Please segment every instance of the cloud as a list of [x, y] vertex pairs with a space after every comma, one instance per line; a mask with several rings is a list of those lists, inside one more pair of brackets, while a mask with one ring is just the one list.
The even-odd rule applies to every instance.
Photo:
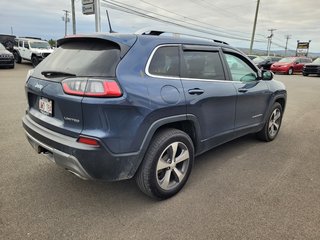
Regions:
[[[209, 0], [150, 0], [110, 0], [114, 3], [121, 3], [139, 8], [152, 16], [163, 15], [162, 20], [175, 21], [190, 27], [196, 27], [200, 25], [206, 30], [216, 32], [211, 37], [223, 40], [240, 47], [248, 47], [250, 42], [221, 37], [224, 35], [250, 39], [252, 30], [256, 4], [256, 0], [243, 0], [233, 1], [217, 0], [213, 1]], [[276, 28], [273, 41], [279, 46], [274, 45], [273, 48], [278, 49], [285, 45], [285, 35], [290, 34], [289, 48], [295, 49], [297, 40], [312, 40], [310, 50], [320, 52], [319, 19], [316, 9], [320, 9], [320, 1], [316, 0], [301, 1], [281, 0], [260, 1], [260, 6], [256, 34], [256, 39], [263, 42], [253, 44], [255, 48], [265, 49], [267, 42], [266, 38], [270, 33], [267, 29]], [[4, 0], [0, 2], [1, 13], [0, 18], [0, 33], [10, 34], [12, 25], [15, 34], [21, 36], [34, 36], [48, 39], [52, 38], [56, 39], [64, 36], [63, 9], [71, 10], [71, 0], [48, 0], [14, 0], [9, 2]], [[160, 23], [130, 14], [114, 10], [108, 8], [114, 30], [121, 32], [134, 32], [141, 28], [149, 26], [168, 26], [168, 24]], [[95, 31], [94, 16], [83, 15], [81, 11], [81, 0], [75, 0], [76, 9], [77, 33], [91, 33]], [[104, 7], [102, 7], [101, 18], [103, 31], [109, 31]], [[71, 34], [71, 22], [67, 26]]]

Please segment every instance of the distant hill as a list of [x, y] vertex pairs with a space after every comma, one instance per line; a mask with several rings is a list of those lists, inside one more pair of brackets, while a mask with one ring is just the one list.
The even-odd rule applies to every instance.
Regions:
[[[265, 50], [253, 49], [252, 54], [256, 55], [260, 55], [263, 56], [267, 55], [267, 51]], [[283, 56], [285, 55], [285, 51], [283, 50], [274, 50], [270, 52], [270, 55]], [[320, 53], [316, 53], [312, 52], [313, 53], [309, 53], [308, 56], [309, 57], [313, 58], [320, 57]], [[296, 52], [291, 50], [288, 50], [287, 52], [287, 56], [295, 56]], [[247, 48], [238, 48], [242, 51], [247, 54], [249, 54], [249, 49]]]

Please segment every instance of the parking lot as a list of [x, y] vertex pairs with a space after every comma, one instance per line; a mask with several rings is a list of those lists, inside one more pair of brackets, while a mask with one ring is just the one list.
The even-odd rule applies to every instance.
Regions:
[[165, 201], [155, 201], [140, 193], [133, 180], [111, 183], [84, 181], [57, 167], [42, 156], [36, 154], [25, 138], [21, 122], [26, 106], [24, 87], [26, 72], [33, 67], [29, 63], [16, 64], [15, 69], [0, 69], [0, 134], [0, 239], [229, 239], [320, 239], [320, 143], [320, 77], [304, 77], [298, 74], [293, 76], [275, 75], [275, 78], [285, 83], [288, 91], [288, 101], [280, 133], [275, 141], [268, 143], [260, 142], [253, 136], [247, 136], [223, 145], [196, 158], [194, 169], [186, 186], [177, 196]]

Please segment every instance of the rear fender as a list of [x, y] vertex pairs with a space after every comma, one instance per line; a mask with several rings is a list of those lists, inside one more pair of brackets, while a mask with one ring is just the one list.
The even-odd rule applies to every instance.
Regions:
[[161, 119], [158, 120], [153, 123], [148, 130], [142, 143], [137, 160], [135, 166], [133, 166], [131, 174], [129, 174], [133, 176], [139, 167], [142, 162], [148, 148], [151, 142], [153, 137], [157, 130], [166, 125], [171, 123], [175, 123], [188, 120], [193, 122], [193, 124], [195, 128], [195, 141], [194, 145], [198, 145], [200, 137], [198, 134], [200, 133], [200, 127], [197, 120], [195, 116], [191, 115], [187, 115], [183, 114], [183, 115], [172, 116]]

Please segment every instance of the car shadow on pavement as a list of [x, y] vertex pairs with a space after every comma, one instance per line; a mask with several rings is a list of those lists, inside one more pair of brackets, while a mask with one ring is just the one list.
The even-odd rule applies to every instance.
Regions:
[[[74, 199], [77, 202], [82, 206], [89, 205], [92, 200], [96, 205], [112, 204], [112, 202], [124, 201], [135, 202], [140, 205], [156, 203], [157, 202], [141, 193], [136, 184], [134, 179], [126, 180], [117, 182], [89, 181], [82, 180], [70, 173], [52, 164], [45, 163], [40, 167], [45, 168], [43, 171], [37, 172], [37, 178], [41, 178], [42, 185], [37, 193], [39, 195], [45, 194], [45, 195], [49, 194], [55, 197], [61, 194], [59, 201]], [[189, 180], [189, 187], [192, 187], [197, 181], [201, 181], [200, 175], [207, 169], [214, 169], [225, 163], [228, 159], [237, 156], [240, 152], [245, 152], [249, 145], [261, 143], [252, 135], [248, 135], [224, 144], [217, 147], [195, 158], [195, 164]], [[40, 195], [36, 199], [42, 198]], [[66, 193], [69, 197], [65, 197]], [[41, 191], [43, 187], [44, 192]]]

